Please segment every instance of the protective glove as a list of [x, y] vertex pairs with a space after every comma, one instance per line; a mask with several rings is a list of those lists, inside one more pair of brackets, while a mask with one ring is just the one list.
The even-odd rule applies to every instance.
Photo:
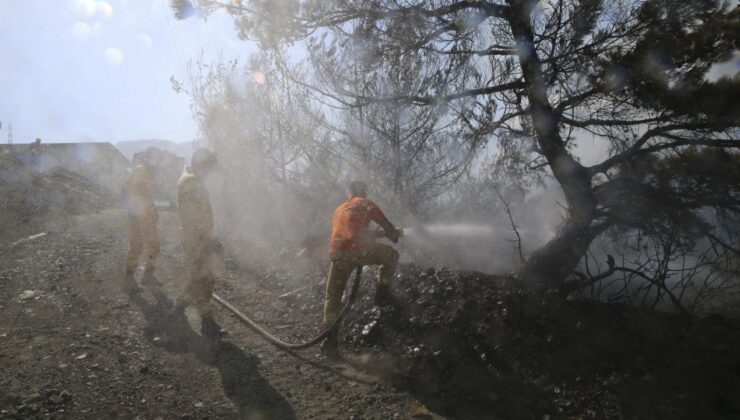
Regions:
[[386, 232], [386, 237], [391, 241], [394, 243], [397, 243], [402, 233], [400, 229], [397, 229], [394, 227], [389, 229]]

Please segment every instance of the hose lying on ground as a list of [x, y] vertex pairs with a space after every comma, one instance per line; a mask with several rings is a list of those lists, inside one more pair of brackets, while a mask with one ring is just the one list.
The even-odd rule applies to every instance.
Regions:
[[279, 348], [286, 350], [296, 350], [309, 348], [319, 343], [325, 338], [334, 332], [339, 326], [342, 320], [348, 312], [356, 297], [360, 282], [362, 271], [362, 266], [358, 266], [355, 271], [355, 276], [353, 285], [347, 302], [342, 309], [337, 319], [325, 330], [317, 337], [309, 341], [301, 343], [289, 343], [281, 340], [273, 335], [237, 309], [227, 301], [215, 294], [212, 295], [213, 299], [219, 304], [234, 314], [239, 320], [268, 341]]

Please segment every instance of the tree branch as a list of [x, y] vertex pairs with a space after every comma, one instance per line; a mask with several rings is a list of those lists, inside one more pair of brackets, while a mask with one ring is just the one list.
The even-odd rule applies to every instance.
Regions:
[[626, 272], [637, 276], [645, 280], [649, 283], [654, 286], [658, 289], [662, 290], [668, 295], [675, 307], [679, 310], [684, 314], [688, 314], [688, 312], [676, 297], [665, 285], [658, 281], [649, 277], [643, 273], [639, 271], [630, 268], [624, 267], [616, 267], [614, 271]]
[[353, 104], [353, 106], [362, 106], [373, 103], [386, 102], [396, 102], [420, 105], [430, 105], [448, 102], [466, 97], [470, 97], [484, 95], [488, 95], [509, 90], [525, 88], [525, 84], [519, 81], [477, 89], [467, 90], [452, 94], [439, 97], [415, 96], [396, 96], [373, 98], [357, 95], [347, 94], [366, 102]]
[[517, 227], [514, 221], [509, 204], [504, 198], [495, 184], [493, 184], [492, 187], [496, 193], [503, 204], [511, 225], [511, 228], [515, 234], [517, 239], [517, 249], [519, 258], [521, 263], [525, 263], [525, 259], [523, 255], [522, 246], [522, 240]]
[[[740, 147], [740, 141], [736, 140], [693, 140], [678, 138], [669, 134], [670, 131], [679, 130], [709, 130], [718, 131], [726, 128], [730, 125], [703, 123], [686, 123], [682, 124], [673, 124], [660, 127], [656, 127], [648, 130], [628, 149], [623, 152], [611, 157], [599, 164], [589, 167], [588, 170], [591, 176], [604, 172], [615, 165], [626, 161], [640, 154], [649, 153], [673, 147], [684, 145], [701, 145], [717, 147]], [[642, 150], [642, 146], [651, 139], [660, 136], [676, 139], [675, 142], [652, 146]]]
[[611, 255], [607, 255], [608, 270], [595, 276], [588, 276], [581, 272], [575, 271], [573, 274], [579, 279], [565, 282], [559, 289], [561, 293], [565, 294], [588, 287], [612, 275], [616, 270], [614, 257]]
[[516, 55], [516, 50], [512, 47], [500, 46], [492, 46], [488, 49], [476, 50], [459, 49], [447, 50], [443, 50], [430, 47], [423, 47], [421, 49], [445, 55], [472, 55], [483, 56], [506, 55]]
[[583, 128], [593, 125], [604, 126], [624, 126], [645, 124], [657, 122], [665, 121], [667, 117], [657, 117], [634, 120], [623, 120], [613, 119], [609, 120], [605, 119], [592, 118], [585, 120], [578, 120], [572, 119], [562, 114], [559, 121], [576, 127]]

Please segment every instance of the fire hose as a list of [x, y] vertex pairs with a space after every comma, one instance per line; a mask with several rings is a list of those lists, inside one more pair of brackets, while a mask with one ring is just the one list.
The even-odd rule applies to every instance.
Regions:
[[355, 276], [351, 291], [347, 301], [336, 320], [318, 336], [308, 341], [300, 343], [289, 343], [278, 338], [237, 309], [227, 301], [215, 294], [211, 296], [216, 302], [231, 312], [238, 319], [244, 324], [269, 342], [281, 349], [288, 350], [297, 350], [309, 348], [319, 343], [325, 338], [336, 331], [342, 320], [346, 315], [355, 300], [360, 283], [362, 271], [362, 266], [358, 266], [355, 271]]

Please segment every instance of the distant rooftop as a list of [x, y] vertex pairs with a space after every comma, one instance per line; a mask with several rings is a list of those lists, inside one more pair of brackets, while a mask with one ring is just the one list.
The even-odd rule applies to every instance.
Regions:
[[[44, 143], [42, 140], [41, 147], [42, 153], [47, 153], [51, 155], [70, 154], [80, 160], [89, 161], [104, 158], [108, 159], [118, 164], [129, 165], [128, 159], [110, 142], [82, 142], [76, 143], [72, 142], [56, 143]], [[15, 143], [10, 145], [6, 143], [0, 143], [0, 150], [15, 152], [27, 152], [33, 143]]]

